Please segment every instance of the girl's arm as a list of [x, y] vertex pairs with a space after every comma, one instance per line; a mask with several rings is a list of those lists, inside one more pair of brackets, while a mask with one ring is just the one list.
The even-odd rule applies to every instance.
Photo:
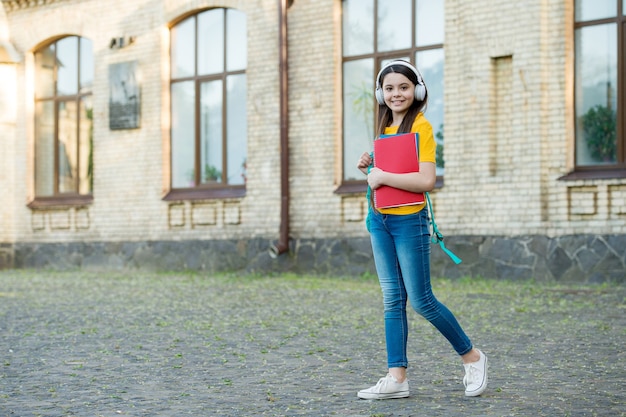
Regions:
[[429, 162], [420, 163], [419, 172], [413, 173], [397, 174], [383, 171], [378, 168], [372, 168], [368, 176], [368, 185], [374, 190], [383, 185], [389, 186], [417, 193], [433, 191], [436, 181], [436, 167], [435, 163]]

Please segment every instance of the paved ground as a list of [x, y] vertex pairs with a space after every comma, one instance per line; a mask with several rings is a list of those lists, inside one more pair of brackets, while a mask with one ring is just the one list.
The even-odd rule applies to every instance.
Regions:
[[373, 384], [386, 372], [380, 291], [374, 278], [352, 279], [285, 276], [268, 277], [206, 276], [199, 274], [127, 272], [53, 272], [47, 271], [0, 271], [0, 416], [361, 416], [626, 416], [626, 285], [577, 286], [474, 280], [434, 280], [435, 294], [455, 312], [473, 341], [489, 355], [491, 384], [482, 398], [464, 398], [460, 362], [442, 336], [414, 312], [410, 318], [411, 398], [399, 400], [367, 401], [356, 398], [357, 390]]

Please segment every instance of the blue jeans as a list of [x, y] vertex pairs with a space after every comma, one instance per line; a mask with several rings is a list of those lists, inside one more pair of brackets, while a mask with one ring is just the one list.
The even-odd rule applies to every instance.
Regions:
[[370, 210], [368, 224], [377, 272], [383, 295], [385, 328], [388, 363], [388, 367], [408, 367], [407, 350], [408, 329], [406, 307], [408, 299], [414, 310], [428, 320], [450, 343], [460, 356], [472, 351], [472, 343], [448, 308], [437, 300], [432, 291], [430, 280], [430, 237], [428, 211], [424, 209], [417, 213], [408, 215], [394, 215], [382, 214], [374, 210]]

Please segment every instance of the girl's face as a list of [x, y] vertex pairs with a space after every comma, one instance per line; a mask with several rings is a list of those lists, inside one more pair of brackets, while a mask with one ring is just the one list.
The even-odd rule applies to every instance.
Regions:
[[415, 99], [415, 85], [405, 75], [393, 72], [386, 75], [383, 80], [382, 85], [385, 103], [395, 115], [405, 115]]

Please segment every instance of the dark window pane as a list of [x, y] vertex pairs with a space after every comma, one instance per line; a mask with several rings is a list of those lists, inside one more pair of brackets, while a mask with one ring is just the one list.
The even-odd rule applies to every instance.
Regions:
[[245, 182], [247, 155], [247, 114], [246, 109], [247, 83], [245, 74], [228, 76], [227, 81], [227, 122], [228, 164], [227, 183], [233, 185], [244, 184]]
[[78, 147], [79, 157], [79, 194], [91, 194], [93, 187], [93, 157], [92, 153], [93, 131], [93, 115], [92, 98], [89, 96], [83, 98], [80, 103], [79, 118], [79, 143]]
[[35, 103], [35, 114], [36, 118], [35, 131], [35, 191], [37, 196], [52, 196], [54, 193], [54, 182], [55, 178], [54, 171], [54, 146], [55, 142], [54, 121], [54, 101], [45, 101]]
[[182, 188], [195, 186], [195, 172], [194, 168], [195, 154], [195, 101], [194, 82], [191, 81], [172, 84], [172, 118], [171, 122], [172, 158], [171, 162], [172, 166], [172, 187]]
[[195, 75], [195, 18], [191, 17], [173, 27], [171, 31], [171, 78], [178, 78], [189, 77]]
[[427, 87], [428, 95], [428, 105], [425, 115], [431, 124], [439, 150], [437, 164], [437, 175], [441, 176], [444, 175], [443, 152], [444, 100], [444, 81], [443, 77], [444, 71], [444, 50], [440, 48], [418, 52], [416, 55], [416, 61], [418, 68], [423, 76]]
[[575, 5], [575, 19], [577, 22], [593, 20], [614, 17], [617, 15], [617, 0], [576, 0]]
[[55, 45], [53, 44], [43, 49], [38, 51], [34, 54], [35, 62], [35, 98], [49, 98], [54, 96], [55, 92]]
[[393, 1], [378, 1], [378, 34], [377, 39], [379, 51], [389, 51], [409, 48], [413, 45], [412, 32], [412, 17], [411, 13], [413, 0], [397, 0]]
[[374, 4], [373, 0], [346, 0], [342, 2], [343, 26], [343, 56], [352, 56], [370, 53], [374, 53]]
[[219, 73], [224, 71], [224, 9], [214, 9], [198, 15], [198, 75], [211, 74]]
[[244, 13], [231, 9], [227, 10], [227, 37], [226, 41], [227, 47], [227, 71], [244, 70], [247, 66], [247, 31], [246, 16]]
[[374, 92], [375, 75], [373, 57], [361, 60], [345, 62], [343, 68], [343, 103], [344, 145], [343, 164], [344, 176], [345, 180], [364, 179], [363, 174], [356, 167], [356, 160], [365, 150], [372, 149], [374, 136], [374, 111], [375, 107]]
[[616, 135], [617, 81], [617, 27], [614, 23], [584, 27], [576, 30], [576, 134], [576, 165], [598, 165], [615, 163], [617, 158]]
[[442, 44], [444, 41], [444, 31], [445, 27], [444, 20], [444, 0], [416, 0], [416, 46], [424, 46], [436, 44]]
[[92, 45], [92, 41], [81, 37], [80, 42], [80, 89], [81, 93], [91, 91], [93, 87], [94, 71], [94, 67]]
[[78, 37], [69, 37], [59, 40], [57, 43], [57, 84], [57, 96], [73, 95], [77, 94], [78, 90]]
[[73, 193], [77, 192], [78, 158], [77, 122], [78, 118], [77, 111], [77, 106], [75, 101], [59, 102], [58, 115], [58, 175], [59, 193]]
[[201, 137], [201, 159], [202, 175], [201, 179], [202, 183], [222, 182], [223, 165], [222, 161], [223, 147], [222, 143], [223, 133], [223, 112], [222, 81], [218, 80], [216, 81], [206, 82], [201, 85], [200, 121]]

